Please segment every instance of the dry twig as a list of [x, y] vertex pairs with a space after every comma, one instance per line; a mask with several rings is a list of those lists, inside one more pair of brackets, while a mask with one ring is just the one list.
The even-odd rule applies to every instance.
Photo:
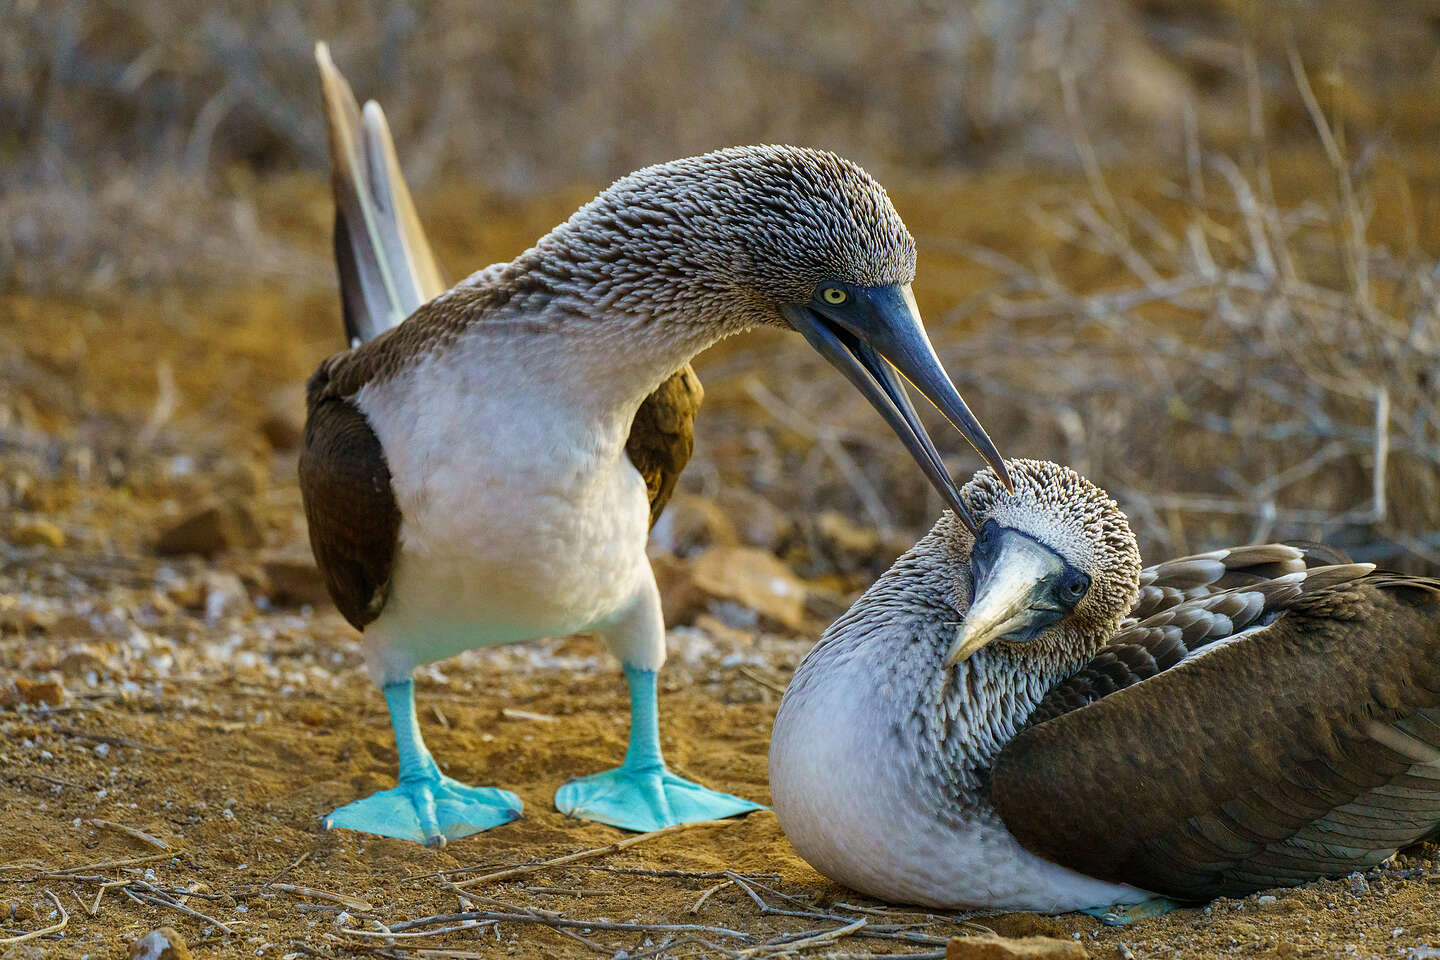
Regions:
[[[546, 861], [513, 867], [487, 874], [455, 884], [457, 888], [464, 889], [483, 883], [507, 879], [561, 866], [581, 860], [612, 854], [644, 842], [683, 831], [704, 827], [725, 827], [734, 824], [735, 820], [710, 820], [671, 825], [661, 829], [629, 837], [602, 847], [588, 849], [554, 858]], [[453, 876], [467, 868], [447, 872], [447, 876]]]
[[96, 818], [91, 818], [87, 822], [98, 829], [107, 830], [128, 836], [160, 850], [169, 850], [170, 848], [165, 842], [153, 836], [135, 828], [114, 822]]
[[48, 889], [43, 892], [54, 904], [61, 914], [60, 920], [51, 926], [27, 933], [4, 938], [0, 938], [0, 946], [6, 946], [20, 943], [39, 938], [63, 930], [68, 925], [69, 915], [58, 897]]

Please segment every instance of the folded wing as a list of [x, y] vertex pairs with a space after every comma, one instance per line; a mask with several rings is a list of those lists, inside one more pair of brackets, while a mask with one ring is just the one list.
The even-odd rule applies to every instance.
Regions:
[[1126, 627], [1091, 665], [1051, 693], [1021, 734], [1003, 750], [992, 770], [992, 799], [1011, 832], [1032, 852], [1087, 874], [1184, 898], [1207, 899], [1368, 868], [1440, 826], [1440, 581], [1370, 572], [1369, 565], [1347, 564], [1310, 568], [1177, 603]]

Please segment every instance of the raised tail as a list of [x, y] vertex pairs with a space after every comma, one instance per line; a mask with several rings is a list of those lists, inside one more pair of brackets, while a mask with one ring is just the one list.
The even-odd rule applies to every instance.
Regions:
[[371, 100], [360, 110], [349, 85], [331, 59], [327, 44], [320, 42], [315, 52], [321, 78], [332, 160], [332, 183], [336, 206], [334, 244], [346, 333], [351, 344], [367, 341], [394, 326], [445, 289], [433, 253], [425, 237], [398, 162], [391, 135], [381, 107]]

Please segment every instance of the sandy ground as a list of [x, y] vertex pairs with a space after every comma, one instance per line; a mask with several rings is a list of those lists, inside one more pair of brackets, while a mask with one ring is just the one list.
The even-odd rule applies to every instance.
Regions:
[[[333, 615], [272, 614], [210, 621], [183, 613], [115, 640], [61, 641], [6, 642], [5, 659], [33, 675], [55, 660], [70, 693], [61, 708], [0, 713], [1, 900], [25, 906], [0, 937], [56, 922], [51, 892], [70, 915], [63, 936], [36, 942], [45, 957], [122, 957], [125, 941], [164, 923], [178, 928], [200, 957], [341, 955], [384, 950], [385, 940], [363, 935], [403, 921], [457, 912], [463, 903], [446, 883], [612, 843], [626, 834], [557, 815], [550, 798], [563, 776], [612, 766], [624, 751], [624, 702], [620, 677], [596, 644], [580, 640], [463, 658], [426, 674], [419, 683], [423, 725], [436, 756], [457, 779], [514, 788], [527, 805], [523, 820], [436, 851], [402, 841], [320, 830], [318, 817], [337, 805], [392, 783], [394, 752], [380, 699], [367, 682], [346, 627]], [[1425, 849], [1384, 871], [1188, 910], [1114, 930], [1086, 916], [946, 916], [883, 907], [824, 880], [792, 853], [771, 813], [762, 812], [735, 823], [662, 837], [620, 852], [470, 887], [465, 909], [520, 917], [411, 941], [410, 946], [468, 951], [450, 956], [639, 956], [671, 943], [667, 956], [718, 955], [784, 935], [867, 922], [847, 938], [809, 950], [813, 954], [933, 954], [948, 936], [986, 927], [1004, 933], [1078, 937], [1096, 957], [1215, 957], [1427, 956], [1412, 950], [1439, 941], [1440, 868]], [[723, 789], [765, 801], [765, 744], [778, 697], [749, 675], [782, 682], [802, 643], [765, 641], [726, 652], [711, 650], [689, 663], [680, 649], [663, 687], [665, 746], [678, 770]], [[525, 917], [649, 924], [635, 931], [579, 926], [562, 933]], [[109, 824], [140, 830], [155, 841], [139, 839]]]
[[[522, 821], [438, 849], [319, 828], [324, 812], [392, 783], [395, 756], [381, 699], [366, 677], [355, 633], [315, 594], [294, 476], [299, 383], [339, 338], [333, 292], [315, 285], [171, 285], [67, 300], [8, 295], [0, 305], [0, 486], [6, 538], [0, 545], [0, 957], [124, 957], [127, 941], [163, 923], [180, 930], [197, 957], [400, 956], [719, 956], [789, 937], [847, 931], [794, 948], [809, 956], [938, 955], [948, 936], [981, 930], [1078, 938], [1095, 957], [1440, 957], [1440, 877], [1433, 847], [1412, 850], [1388, 868], [1107, 929], [1087, 916], [942, 916], [877, 905], [828, 882], [793, 855], [770, 812], [455, 891], [449, 884], [617, 842], [626, 833], [558, 816], [550, 800], [563, 778], [611, 767], [623, 756], [626, 706], [618, 668], [592, 640], [572, 639], [465, 655], [419, 674], [421, 723], [437, 758], [453, 777], [515, 789], [527, 806]], [[684, 585], [706, 547], [759, 545], [786, 560], [806, 601], [796, 607], [744, 592], [700, 598], [671, 634], [671, 661], [662, 677], [663, 745], [678, 771], [724, 790], [767, 801], [766, 747], [779, 691], [824, 622], [905, 544], [893, 531], [878, 536], [864, 512], [799, 528], [782, 490], [789, 461], [756, 438], [757, 396], [743, 356], [721, 352], [700, 367], [709, 392], [697, 460], [675, 519], [658, 537], [657, 560]], [[555, 221], [573, 197], [519, 211], [484, 210], [478, 237], [446, 228], [475, 211], [464, 203], [431, 205], [452, 262], [478, 264], [508, 253]], [[328, 198], [314, 179], [264, 209], [299, 237], [295, 261], [325, 277]], [[922, 487], [860, 405], [849, 408], [910, 485], [884, 488], [905, 506], [896, 527], [912, 531], [929, 510]], [[931, 239], [921, 303], [938, 311], [970, 294], [976, 267], [941, 271]], [[437, 920], [387, 942], [383, 928], [457, 909], [506, 916], [465, 928]], [[179, 523], [212, 506], [217, 512], [196, 543], [161, 549]], [[1052, 265], [1081, 284], [1102, 279], [1096, 259], [1082, 252]], [[1002, 220], [1005, 201], [981, 192], [969, 197], [977, 222]], [[761, 345], [774, 370], [803, 360], [800, 348]], [[66, 919], [60, 932], [8, 947], [6, 940]], [[821, 440], [797, 435], [784, 440], [806, 458]]]

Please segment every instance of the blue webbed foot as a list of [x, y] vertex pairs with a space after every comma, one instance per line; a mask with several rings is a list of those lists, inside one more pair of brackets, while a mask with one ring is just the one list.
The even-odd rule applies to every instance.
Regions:
[[503, 824], [520, 817], [524, 804], [516, 794], [497, 788], [472, 787], [442, 774], [424, 743], [415, 714], [413, 681], [407, 680], [382, 687], [390, 714], [395, 738], [399, 770], [398, 785], [340, 807], [323, 820], [325, 829], [342, 828], [422, 843], [434, 847]]
[[1123, 926], [1135, 921], [1160, 917], [1176, 909], [1182, 908], [1186, 904], [1161, 896], [1157, 896], [1132, 904], [1115, 904], [1105, 907], [1097, 907], [1085, 909], [1079, 912], [1095, 917], [1108, 926]]
[[650, 831], [680, 823], [724, 818], [764, 808], [760, 805], [739, 797], [715, 791], [681, 777], [662, 767], [648, 766], [644, 768], [622, 766], [605, 772], [571, 780], [560, 787], [555, 796], [556, 807], [566, 815], [640, 832]]
[[628, 751], [621, 767], [569, 781], [556, 792], [555, 803], [560, 812], [573, 817], [600, 822], [625, 829], [644, 832], [688, 822], [724, 818], [764, 808], [760, 805], [739, 797], [714, 791], [670, 772], [664, 764], [659, 741], [656, 671], [625, 665], [625, 673], [631, 696], [631, 725]]
[[324, 819], [325, 829], [342, 828], [422, 843], [433, 847], [516, 820], [523, 811], [522, 801], [514, 793], [501, 789], [469, 786], [437, 772], [433, 777], [415, 778], [339, 808]]

